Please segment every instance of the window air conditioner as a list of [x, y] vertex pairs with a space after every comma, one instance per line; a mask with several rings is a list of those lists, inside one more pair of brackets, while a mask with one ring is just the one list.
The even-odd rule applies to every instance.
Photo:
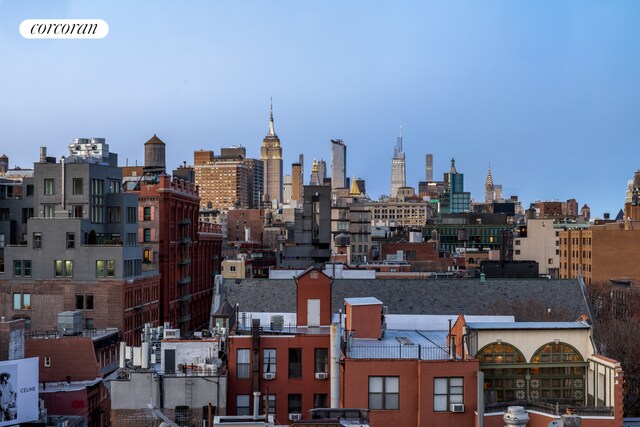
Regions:
[[450, 404], [450, 412], [464, 412], [464, 404], [456, 403], [458, 404]]
[[288, 416], [289, 420], [293, 421], [297, 421], [301, 419], [301, 413], [289, 413]]
[[322, 380], [326, 380], [328, 377], [328, 373], [324, 372], [316, 372], [315, 375], [315, 379]]
[[275, 373], [264, 373], [263, 376], [264, 379], [267, 380], [271, 380], [275, 379], [276, 375]]

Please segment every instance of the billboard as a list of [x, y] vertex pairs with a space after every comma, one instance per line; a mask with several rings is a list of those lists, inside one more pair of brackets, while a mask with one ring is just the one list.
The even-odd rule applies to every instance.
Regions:
[[10, 360], [0, 362], [0, 426], [7, 426], [25, 422], [37, 421], [39, 416], [38, 405], [38, 381], [39, 377], [38, 370], [39, 366], [37, 357], [33, 358]]

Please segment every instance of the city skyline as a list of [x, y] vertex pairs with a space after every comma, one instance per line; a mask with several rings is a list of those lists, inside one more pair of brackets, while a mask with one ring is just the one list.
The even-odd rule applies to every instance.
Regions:
[[[415, 186], [424, 177], [424, 153], [434, 154], [434, 179], [439, 180], [453, 156], [466, 177], [466, 186], [476, 201], [482, 200], [488, 161], [505, 197], [516, 193], [526, 206], [535, 199], [575, 199], [592, 207], [593, 216], [615, 215], [624, 203], [626, 184], [639, 165], [634, 160], [640, 126], [633, 116], [640, 105], [640, 85], [635, 77], [640, 69], [640, 31], [634, 20], [640, 6], [630, 1], [611, 5], [592, 2], [518, 4], [501, 2], [479, 5], [469, 2], [457, 4], [412, 3], [364, 7], [364, 3], [311, 5], [286, 2], [270, 5], [249, 2], [242, 5], [193, 3], [192, 7], [175, 10], [166, 2], [142, 3], [119, 8], [111, 4], [0, 2], [0, 48], [9, 58], [0, 81], [0, 122], [2, 151], [10, 157], [10, 166], [32, 167], [40, 145], [59, 157], [73, 137], [104, 137], [120, 155], [121, 164], [142, 162], [142, 143], [156, 132], [167, 144], [168, 168], [176, 167], [195, 150], [243, 144], [249, 156], [255, 158], [268, 127], [268, 97], [273, 96], [283, 154], [284, 175], [302, 151], [308, 158], [329, 159], [330, 139], [342, 138], [349, 148], [348, 174], [366, 178], [368, 193], [374, 198], [387, 192], [391, 172], [388, 149], [402, 124], [408, 185]], [[94, 17], [108, 21], [111, 33], [103, 40], [24, 40], [17, 30], [22, 19]], [[601, 174], [591, 173], [592, 163], [600, 163]], [[150, 24], [140, 32], [140, 20]]]

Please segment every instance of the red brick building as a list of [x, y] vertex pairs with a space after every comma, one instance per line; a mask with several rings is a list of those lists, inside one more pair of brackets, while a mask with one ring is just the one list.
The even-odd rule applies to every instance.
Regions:
[[118, 349], [120, 338], [117, 328], [100, 331], [85, 331], [84, 336], [73, 336], [65, 337], [58, 334], [30, 333], [25, 342], [26, 357], [39, 357], [39, 377], [40, 389], [39, 396], [44, 402], [49, 415], [69, 415], [87, 417], [88, 427], [100, 427], [109, 425], [110, 401], [107, 390], [103, 382], [103, 378], [118, 368]]
[[254, 392], [259, 392], [261, 413], [266, 412], [266, 395], [269, 395], [269, 414], [275, 414], [278, 424], [289, 424], [291, 420], [307, 416], [310, 409], [329, 406], [329, 327], [331, 320], [331, 279], [316, 269], [310, 269], [296, 277], [297, 299], [297, 326], [271, 324], [260, 326], [259, 322], [248, 331], [239, 325], [234, 335], [230, 335], [228, 341], [229, 368], [228, 408], [229, 414], [248, 415], [253, 407]]
[[184, 335], [206, 326], [209, 318], [212, 294], [213, 277], [220, 272], [222, 236], [216, 225], [199, 223], [198, 219], [200, 199], [197, 186], [181, 179], [164, 174], [151, 177], [144, 176], [131, 191], [138, 195], [139, 205], [138, 209], [139, 237], [143, 252], [143, 268], [153, 270], [157, 269], [161, 274], [160, 295], [160, 322], [168, 322], [179, 327]]

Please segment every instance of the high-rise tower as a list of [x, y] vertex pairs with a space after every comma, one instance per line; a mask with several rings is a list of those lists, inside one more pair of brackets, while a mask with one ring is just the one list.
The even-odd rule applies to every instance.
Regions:
[[264, 194], [265, 200], [269, 201], [276, 200], [281, 204], [283, 193], [283, 173], [282, 150], [280, 145], [280, 141], [274, 130], [274, 123], [272, 105], [271, 103], [270, 112], [269, 131], [263, 140], [261, 150], [261, 158], [264, 166]]
[[402, 147], [402, 128], [400, 129], [400, 135], [397, 139], [396, 145], [394, 148], [394, 154], [392, 160], [391, 182], [390, 197], [396, 197], [398, 189], [406, 186], [405, 157]]
[[339, 188], [346, 188], [346, 161], [347, 159], [346, 146], [340, 138], [336, 140], [331, 140], [331, 185], [332, 189]]
[[426, 154], [426, 181], [428, 182], [433, 181], [433, 154]]
[[485, 183], [485, 202], [488, 203], [492, 203], [494, 200], [494, 186], [491, 172], [490, 165], [489, 166], [488, 171]]

